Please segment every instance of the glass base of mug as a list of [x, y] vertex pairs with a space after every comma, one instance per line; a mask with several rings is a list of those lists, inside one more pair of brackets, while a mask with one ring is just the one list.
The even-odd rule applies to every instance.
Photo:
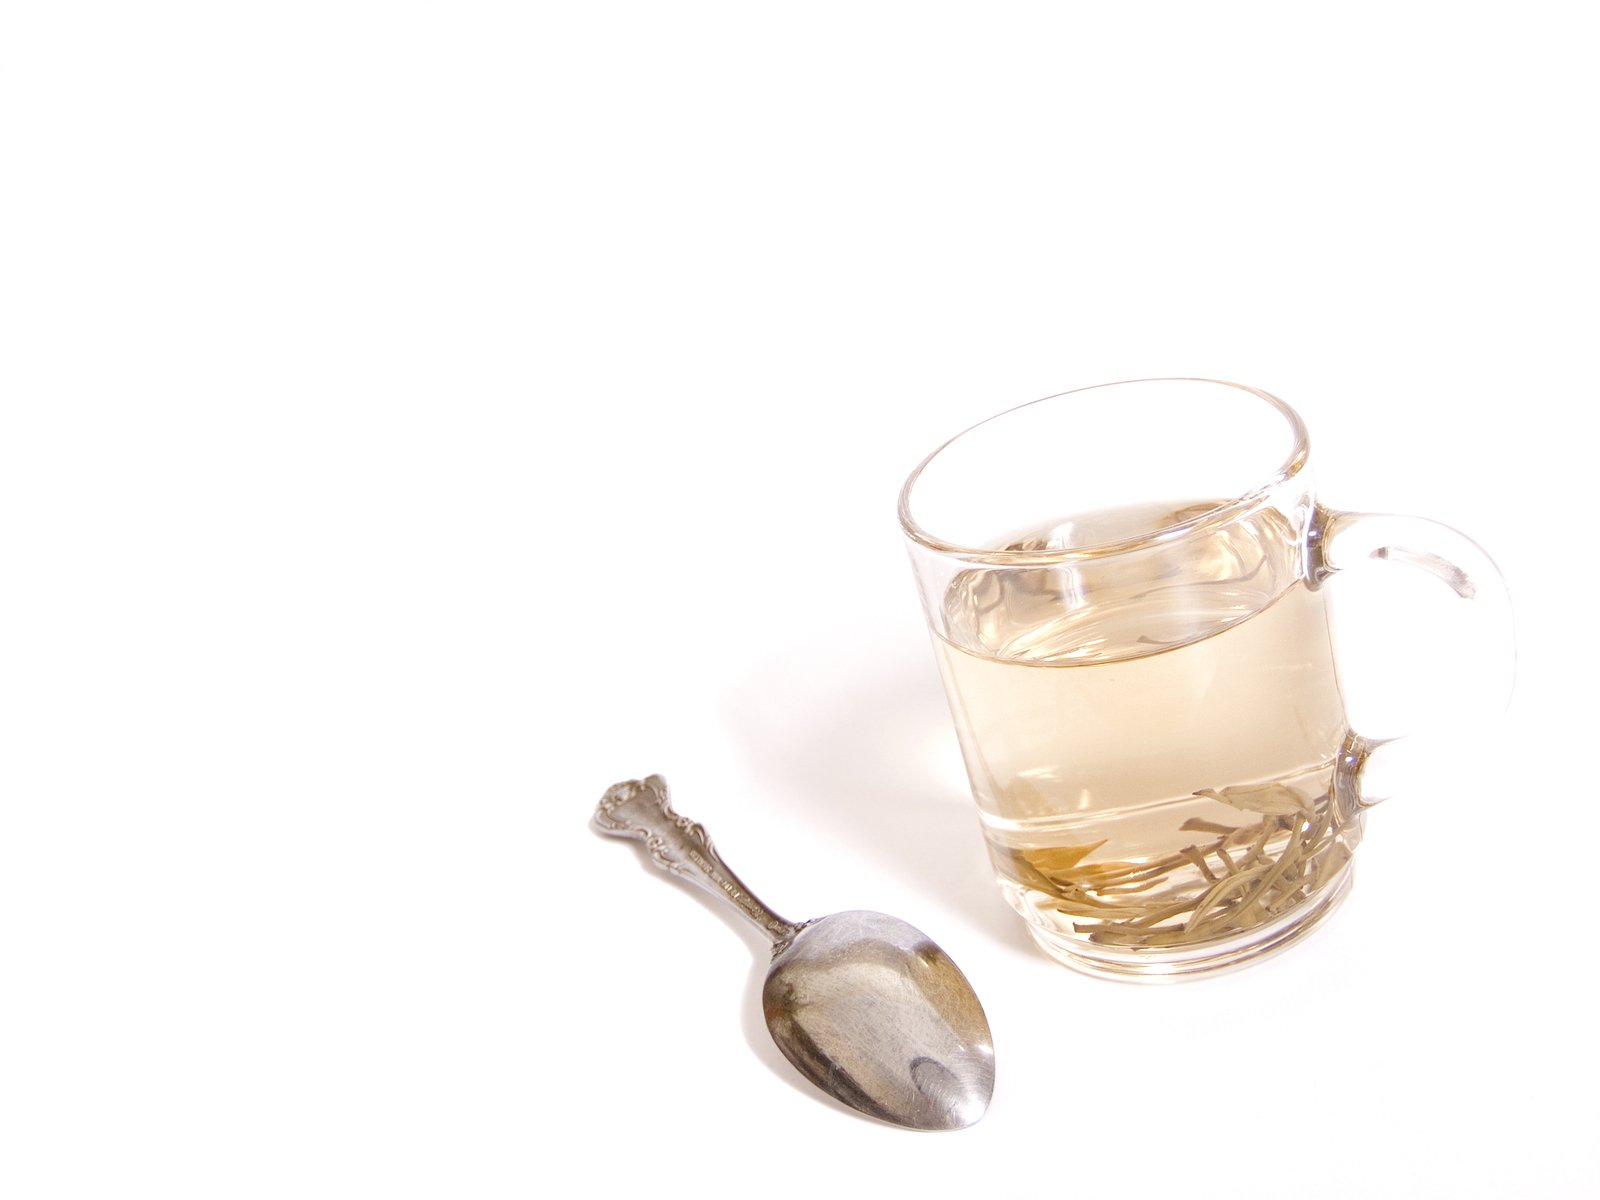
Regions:
[[1062, 918], [1048, 897], [1004, 878], [999, 882], [1008, 902], [1022, 915], [1034, 940], [1046, 954], [1072, 969], [1095, 977], [1140, 982], [1164, 982], [1216, 974], [1241, 967], [1283, 950], [1320, 926], [1349, 893], [1353, 878], [1352, 861], [1317, 894], [1281, 917], [1234, 936], [1185, 947], [1132, 947], [1098, 944], [1055, 923]]

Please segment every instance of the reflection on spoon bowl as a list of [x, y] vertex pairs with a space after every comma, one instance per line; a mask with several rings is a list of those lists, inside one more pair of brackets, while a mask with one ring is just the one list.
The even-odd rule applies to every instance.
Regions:
[[873, 912], [851, 910], [805, 924], [790, 945], [775, 956], [763, 990], [763, 1011], [775, 1043], [794, 1066], [819, 1087], [861, 1111], [888, 1121], [923, 1129], [959, 1129], [975, 1123], [986, 1110], [994, 1086], [993, 1042], [986, 1018], [968, 982], [946, 953], [917, 929], [896, 918]]

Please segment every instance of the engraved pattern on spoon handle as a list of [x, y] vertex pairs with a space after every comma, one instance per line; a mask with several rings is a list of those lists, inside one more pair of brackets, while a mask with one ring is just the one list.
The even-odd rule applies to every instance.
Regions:
[[801, 927], [775, 914], [753, 894], [720, 858], [703, 826], [673, 811], [666, 782], [659, 774], [643, 779], [626, 781], [612, 786], [599, 802], [593, 824], [606, 835], [643, 840], [653, 862], [662, 869], [690, 881], [728, 901], [771, 937], [775, 952], [787, 946]]

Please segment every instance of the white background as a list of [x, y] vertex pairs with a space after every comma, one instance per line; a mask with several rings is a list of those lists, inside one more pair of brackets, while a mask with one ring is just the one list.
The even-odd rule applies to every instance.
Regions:
[[[1596, 279], [1593, 40], [1572, 5], [417, 4], [8, 4], [0, 21], [0, 698], [0, 1188], [9, 1196], [467, 1196], [699, 1194], [1576, 1195], [1596, 1187], [1591, 430]], [[1469, 530], [1499, 558], [1519, 606], [1520, 691], [1504, 722], [1438, 756], [1430, 779], [1372, 815], [1353, 896], [1329, 927], [1281, 959], [1217, 980], [1155, 990], [1082, 979], [1039, 956], [993, 889], [892, 512], [903, 474], [938, 441], [991, 412], [1070, 387], [1160, 373], [1224, 376], [1273, 390], [1307, 416], [1322, 495], [1335, 506], [1424, 512]], [[982, 993], [997, 1038], [998, 1086], [987, 1119], [962, 1134], [917, 1135], [862, 1120], [801, 1084], [771, 1047], [757, 1011], [760, 939], [585, 824], [607, 784], [658, 770], [762, 897], [793, 918], [860, 906], [903, 915], [947, 948]]]

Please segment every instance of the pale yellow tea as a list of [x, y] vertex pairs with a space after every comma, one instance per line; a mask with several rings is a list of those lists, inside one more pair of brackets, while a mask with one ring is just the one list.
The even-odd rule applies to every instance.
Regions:
[[[1253, 935], [1341, 885], [1361, 825], [1352, 802], [1333, 803], [1335, 771], [1347, 734], [1323, 595], [1302, 580], [1296, 539], [1282, 515], [1270, 510], [1187, 538], [1180, 571], [1168, 554], [1128, 554], [1075, 563], [958, 574], [946, 595], [946, 638], [936, 639], [940, 664], [988, 842], [1007, 895], [1048, 949], [1099, 956], [1214, 944], [1223, 939]], [[1089, 545], [1180, 522], [1214, 505], [1125, 509], [1077, 519], [1009, 541], [1007, 549], [1034, 550]]]

